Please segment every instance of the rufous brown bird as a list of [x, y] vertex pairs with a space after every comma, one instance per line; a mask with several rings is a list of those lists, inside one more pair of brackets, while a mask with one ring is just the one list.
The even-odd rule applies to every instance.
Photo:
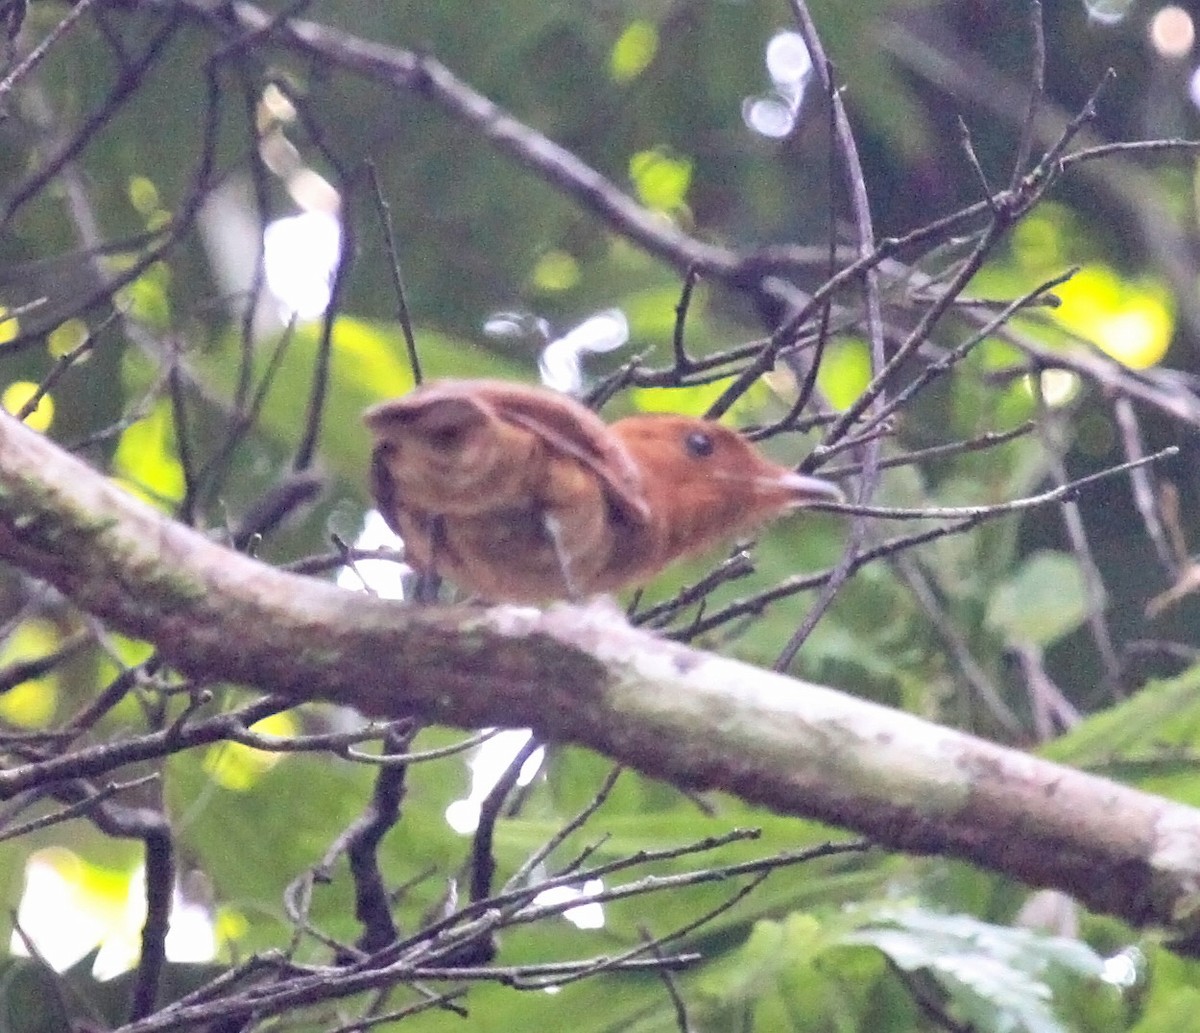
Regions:
[[788, 510], [816, 502], [841, 500], [841, 492], [832, 482], [795, 473], [766, 459], [739, 433], [715, 423], [676, 415], [635, 415], [609, 425], [577, 401], [549, 390], [495, 380], [443, 380], [426, 384], [407, 395], [369, 408], [363, 416], [374, 439], [371, 467], [371, 489], [384, 520], [404, 539], [407, 562], [420, 572], [434, 572], [489, 601], [533, 602], [582, 596], [644, 583], [672, 562], [757, 527]]

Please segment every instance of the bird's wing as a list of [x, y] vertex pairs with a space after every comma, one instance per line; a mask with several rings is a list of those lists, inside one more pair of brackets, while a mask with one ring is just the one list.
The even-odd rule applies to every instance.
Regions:
[[[363, 415], [368, 427], [378, 430], [391, 421], [406, 423], [428, 417], [439, 410], [453, 412], [456, 419], [466, 419], [474, 415], [483, 419], [497, 418], [537, 435], [551, 449], [573, 458], [600, 480], [607, 498], [624, 519], [637, 527], [648, 524], [651, 514], [638, 465], [624, 445], [597, 415], [572, 398], [545, 389], [506, 381], [483, 379], [430, 381], [408, 395], [372, 406]], [[373, 462], [372, 479], [377, 496], [387, 496], [391, 484], [381, 462]]]
[[431, 382], [406, 395], [378, 403], [365, 410], [363, 420], [371, 430], [378, 431], [388, 424], [408, 424], [425, 415], [440, 411], [447, 422], [491, 418], [493, 413], [485, 395], [469, 386], [490, 383], [486, 381], [465, 381], [445, 380]]
[[650, 508], [644, 494], [641, 474], [630, 453], [599, 416], [569, 397], [538, 388], [502, 381], [477, 380], [457, 382], [487, 403], [499, 417], [535, 433], [553, 449], [575, 459], [600, 480], [609, 499], [627, 521], [637, 526], [650, 522]]

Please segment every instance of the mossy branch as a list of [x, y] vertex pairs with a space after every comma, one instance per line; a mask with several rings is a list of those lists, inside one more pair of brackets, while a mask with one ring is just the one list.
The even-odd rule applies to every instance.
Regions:
[[[407, 715], [463, 727], [528, 726], [546, 740], [582, 744], [645, 773], [690, 788], [718, 788], [772, 809], [853, 829], [892, 849], [957, 857], [1036, 886], [1055, 887], [1132, 924], [1167, 926], [1183, 953], [1200, 954], [1200, 811], [818, 686], [668, 642], [628, 626], [604, 607], [556, 607], [544, 612], [516, 608], [418, 607], [388, 602], [283, 572], [222, 547], [132, 498], [91, 468], [10, 417], [0, 415], [0, 557], [30, 575], [46, 580], [81, 607], [125, 633], [152, 641], [165, 659], [193, 676], [234, 681], [294, 699], [336, 701], [381, 718]], [[0, 771], [0, 799], [17, 791], [19, 767]]]

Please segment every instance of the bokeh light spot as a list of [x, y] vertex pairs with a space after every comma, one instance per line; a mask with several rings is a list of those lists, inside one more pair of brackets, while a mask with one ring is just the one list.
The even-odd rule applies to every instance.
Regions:
[[1099, 24], [1108, 26], [1119, 24], [1128, 14], [1134, 5], [1134, 0], [1083, 0], [1083, 5], [1090, 20]]
[[1161, 56], [1167, 59], [1178, 60], [1187, 56], [1191, 51], [1195, 37], [1195, 26], [1191, 15], [1181, 7], [1173, 6], [1165, 6], [1155, 13], [1148, 26], [1148, 34], [1153, 48]]
[[659, 40], [657, 27], [651, 22], [644, 20], [636, 20], [625, 29], [614, 45], [610, 59], [610, 73], [615, 82], [625, 82], [637, 77], [653, 60], [658, 50]]
[[341, 245], [341, 226], [337, 217], [322, 211], [310, 211], [279, 219], [267, 226], [263, 234], [264, 268], [268, 288], [278, 303], [281, 318], [286, 322], [294, 318], [301, 322], [314, 320], [323, 314], [331, 300], [333, 278], [339, 261]]
[[669, 213], [681, 207], [684, 203], [692, 178], [692, 162], [686, 158], [673, 156], [664, 148], [655, 148], [634, 154], [629, 163], [629, 171], [640, 201], [651, 210]]
[[19, 332], [20, 326], [18, 317], [12, 314], [4, 307], [0, 305], [0, 344], [7, 343], [15, 339]]
[[541, 256], [535, 265], [531, 277], [534, 286], [543, 291], [554, 292], [567, 290], [575, 286], [580, 281], [580, 267], [573, 255], [557, 248]]
[[55, 358], [60, 358], [75, 350], [87, 340], [89, 332], [87, 324], [80, 318], [72, 318], [63, 322], [50, 333], [47, 340], [47, 349], [50, 355]]
[[[29, 381], [13, 381], [0, 396], [0, 405], [6, 411], [13, 414], [19, 413], [38, 391], [39, 385]], [[36, 407], [25, 418], [26, 425], [40, 432], [45, 432], [53, 422], [54, 414], [54, 402], [48, 393], [40, 398]]]

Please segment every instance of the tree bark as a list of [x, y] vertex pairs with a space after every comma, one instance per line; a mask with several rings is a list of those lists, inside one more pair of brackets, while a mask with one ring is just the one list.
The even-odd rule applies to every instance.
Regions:
[[[168, 661], [194, 678], [231, 680], [297, 700], [333, 700], [379, 718], [409, 715], [466, 728], [527, 725], [546, 740], [582, 744], [645, 773], [685, 787], [721, 789], [777, 811], [847, 827], [893, 849], [961, 858], [1035, 886], [1063, 889], [1094, 909], [1139, 925], [1166, 926], [1182, 953], [1200, 954], [1200, 811], [822, 687], [672, 643], [632, 628], [610, 606], [555, 607], [545, 612], [522, 608], [422, 607], [385, 601], [270, 568], [168, 519], [10, 416], [0, 414], [0, 558], [53, 585], [76, 604], [125, 633], [151, 641]], [[23, 788], [20, 764], [0, 770], [0, 799]]]

